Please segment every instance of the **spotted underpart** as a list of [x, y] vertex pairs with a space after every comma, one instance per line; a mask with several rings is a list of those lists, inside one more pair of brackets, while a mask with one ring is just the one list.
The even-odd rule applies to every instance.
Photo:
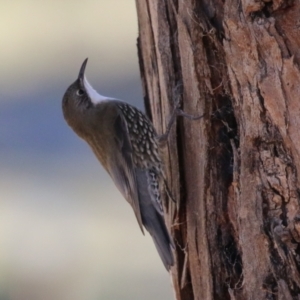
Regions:
[[163, 209], [160, 195], [159, 182], [159, 178], [157, 174], [155, 169], [150, 169], [147, 174], [148, 180], [149, 191], [152, 199], [154, 199], [155, 204], [154, 202], [156, 208], [159, 213], [163, 215]]
[[122, 112], [127, 124], [130, 139], [133, 150], [133, 162], [137, 167], [146, 168], [154, 168], [157, 172], [161, 172], [161, 161], [159, 155], [157, 143], [155, 137], [156, 134], [152, 124], [144, 114], [135, 108], [124, 103], [118, 105], [118, 106]]

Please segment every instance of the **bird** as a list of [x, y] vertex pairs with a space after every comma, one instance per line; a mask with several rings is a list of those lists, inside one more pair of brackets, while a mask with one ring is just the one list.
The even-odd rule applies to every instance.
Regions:
[[91, 85], [87, 79], [85, 72], [88, 59], [85, 59], [81, 66], [77, 79], [69, 86], [64, 95], [62, 101], [63, 116], [67, 123], [79, 137], [86, 141], [103, 167], [110, 176], [118, 189], [133, 209], [136, 219], [143, 234], [145, 228], [151, 236], [165, 268], [169, 271], [174, 264], [173, 252], [175, 245], [165, 223], [162, 201], [162, 189], [164, 182], [163, 166], [156, 132], [152, 123], [145, 114], [133, 106], [121, 100], [100, 95]]

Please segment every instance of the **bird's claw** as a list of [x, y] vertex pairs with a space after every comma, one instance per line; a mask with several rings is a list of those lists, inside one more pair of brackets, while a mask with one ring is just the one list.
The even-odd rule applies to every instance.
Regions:
[[181, 109], [178, 107], [180, 107], [180, 103], [178, 102], [174, 110], [173, 111], [170, 119], [166, 130], [165, 133], [162, 134], [157, 136], [156, 138], [159, 144], [164, 144], [168, 139], [169, 134], [173, 125], [174, 124], [177, 117], [180, 116], [181, 116], [190, 120], [197, 120], [201, 119], [204, 115], [205, 114], [198, 116], [191, 115], [185, 112]]

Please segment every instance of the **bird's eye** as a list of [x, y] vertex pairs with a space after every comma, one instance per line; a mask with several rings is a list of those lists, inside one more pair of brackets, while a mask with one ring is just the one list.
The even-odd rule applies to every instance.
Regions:
[[78, 96], [82, 96], [84, 93], [85, 92], [81, 89], [78, 89], [76, 93]]

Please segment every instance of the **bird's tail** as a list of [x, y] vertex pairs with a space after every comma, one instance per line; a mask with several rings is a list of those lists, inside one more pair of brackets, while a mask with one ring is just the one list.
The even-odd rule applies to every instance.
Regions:
[[169, 270], [172, 265], [174, 264], [174, 260], [172, 252], [173, 243], [171, 238], [169, 234], [162, 216], [159, 214], [154, 210], [155, 217], [147, 217], [142, 221], [144, 221], [144, 225], [145, 227], [152, 237], [157, 250], [166, 269]]
[[157, 250], [167, 270], [174, 264], [174, 260], [172, 250], [174, 244], [170, 235], [168, 231], [163, 217], [158, 211], [153, 199], [151, 198], [151, 194], [149, 190], [147, 175], [146, 170], [141, 170], [136, 170], [139, 197], [139, 201], [142, 219], [143, 224], [152, 237]]

